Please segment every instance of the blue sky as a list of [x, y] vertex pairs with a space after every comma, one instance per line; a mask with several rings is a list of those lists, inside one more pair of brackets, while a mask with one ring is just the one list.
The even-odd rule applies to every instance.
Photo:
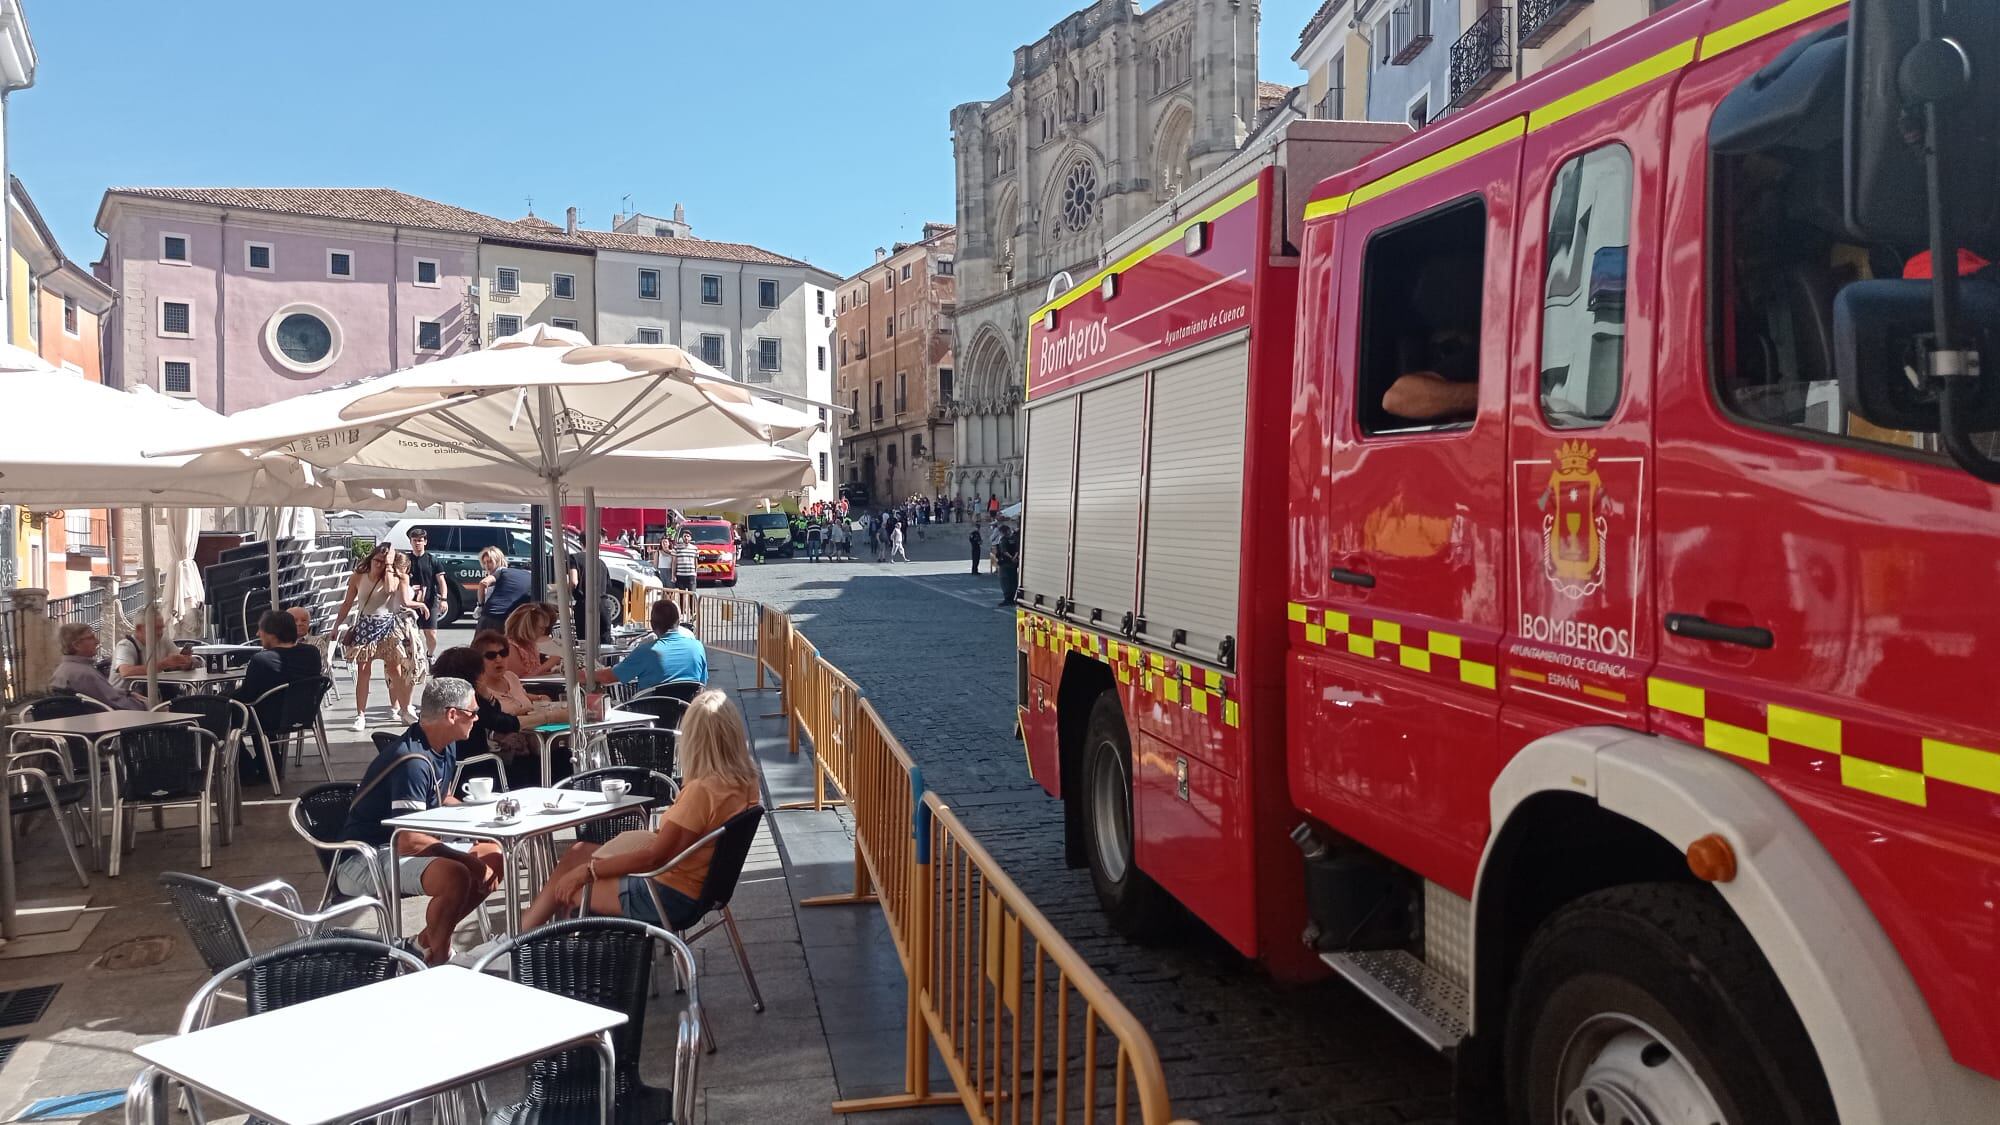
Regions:
[[[1084, 0], [748, 0], [531, 4], [518, 0], [348, 0], [335, 4], [271, 0], [22, 0], [40, 59], [36, 87], [11, 96], [9, 160], [71, 257], [88, 265], [103, 247], [91, 226], [103, 190], [112, 185], [387, 186], [513, 219], [533, 209], [556, 221], [574, 204], [586, 225], [605, 228], [628, 192], [638, 209], [659, 215], [684, 202], [697, 236], [752, 242], [844, 274], [869, 262], [875, 245], [916, 237], [923, 221], [954, 219], [949, 108], [1004, 93], [1014, 47], [1034, 40]], [[1262, 0], [1261, 77], [1293, 84], [1303, 79], [1289, 57], [1318, 0]]]

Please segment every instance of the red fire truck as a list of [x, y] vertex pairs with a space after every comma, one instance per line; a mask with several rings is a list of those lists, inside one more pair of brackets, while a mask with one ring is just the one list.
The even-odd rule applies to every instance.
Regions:
[[1028, 340], [1028, 456], [1018, 617], [1020, 722], [1034, 776], [1065, 803], [1069, 860], [1090, 870], [1106, 912], [1133, 937], [1159, 938], [1187, 913], [1288, 979], [1332, 969], [1454, 1060], [1467, 1122], [2000, 1122], [2000, 700], [1988, 668], [2000, 660], [1998, 376], [1977, 369], [2000, 335], [2000, 29], [1984, 0], [1692, 0], [1550, 70], [1392, 145], [1365, 126], [1301, 121], [1265, 153], [1209, 177], [1037, 314]]

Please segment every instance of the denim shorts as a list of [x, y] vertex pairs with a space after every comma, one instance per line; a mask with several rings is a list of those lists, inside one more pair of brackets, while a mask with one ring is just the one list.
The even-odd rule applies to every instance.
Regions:
[[[620, 904], [624, 916], [654, 925], [662, 925], [671, 930], [678, 931], [687, 929], [699, 921], [703, 913], [700, 903], [666, 884], [636, 876], [624, 876], [620, 882]], [[664, 923], [658, 916], [646, 886], [651, 881], [669, 917]]]

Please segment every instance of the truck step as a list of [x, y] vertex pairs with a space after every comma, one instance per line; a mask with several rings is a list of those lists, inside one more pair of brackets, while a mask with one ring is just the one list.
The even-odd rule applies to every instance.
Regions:
[[1445, 975], [1406, 951], [1322, 952], [1322, 960], [1438, 1051], [1453, 1050], [1468, 1033], [1469, 998], [1467, 992]]

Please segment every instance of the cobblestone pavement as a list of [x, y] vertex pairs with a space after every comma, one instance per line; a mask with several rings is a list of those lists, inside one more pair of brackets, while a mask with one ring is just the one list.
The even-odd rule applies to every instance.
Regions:
[[861, 686], [924, 770], [926, 785], [948, 798], [985, 845], [1149, 1029], [1166, 1067], [1175, 1114], [1201, 1121], [1440, 1125], [1449, 1118], [1448, 1067], [1415, 1038], [1341, 982], [1299, 988], [1276, 985], [1205, 930], [1170, 948], [1141, 948], [1112, 933], [1098, 910], [1087, 872], [1068, 869], [1063, 862], [1060, 807], [1030, 779], [1013, 729], [1013, 612], [997, 608], [995, 579], [970, 576], [962, 528], [947, 528], [947, 538], [912, 543], [913, 563], [778, 561], [746, 568], [737, 593], [789, 611], [822, 652]]

